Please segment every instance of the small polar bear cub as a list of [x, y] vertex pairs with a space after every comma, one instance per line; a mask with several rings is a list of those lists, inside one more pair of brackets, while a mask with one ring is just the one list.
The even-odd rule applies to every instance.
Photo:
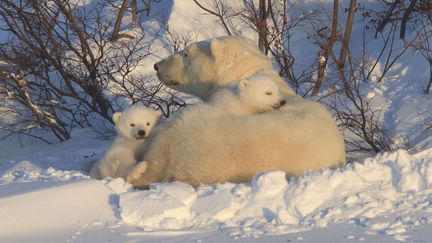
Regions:
[[132, 105], [122, 112], [115, 112], [112, 117], [114, 122], [117, 135], [116, 137], [101, 159], [94, 164], [90, 172], [90, 177], [97, 179], [101, 179], [105, 177], [113, 177], [111, 178], [121, 177], [125, 179], [130, 167], [136, 163], [136, 154], [140, 146], [148, 137], [152, 129], [160, 120], [162, 113], [159, 111], [155, 111], [142, 105]]
[[236, 115], [244, 115], [260, 113], [276, 109], [278, 109], [283, 106], [286, 102], [283, 98], [278, 85], [270, 75], [266, 74], [256, 74], [248, 78], [240, 80], [236, 86], [222, 89], [211, 96], [208, 104], [220, 110], [220, 111]]
[[[209, 102], [198, 106], [192, 106], [190, 109], [177, 114], [183, 118], [182, 120], [188, 120], [187, 117], [192, 117], [203, 112], [203, 110], [209, 110], [214, 114], [246, 115], [250, 115], [278, 109], [283, 106], [286, 102], [280, 92], [279, 87], [271, 76], [267, 74], [256, 74], [248, 78], [240, 80], [236, 86], [231, 86], [219, 90], [210, 97]], [[148, 163], [145, 161], [141, 161], [131, 168], [126, 179], [129, 183], [138, 180], [146, 171]]]

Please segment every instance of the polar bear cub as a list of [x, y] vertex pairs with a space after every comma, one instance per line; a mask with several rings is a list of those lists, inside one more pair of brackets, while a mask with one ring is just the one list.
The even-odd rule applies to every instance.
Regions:
[[[209, 102], [199, 105], [193, 106], [177, 114], [176, 119], [168, 121], [164, 128], [158, 127], [162, 131], [176, 128], [178, 124], [190, 120], [195, 120], [197, 115], [205, 114], [209, 117], [223, 115], [227, 114], [237, 116], [246, 115], [250, 115], [278, 109], [287, 103], [283, 98], [278, 86], [273, 77], [267, 74], [256, 74], [251, 77], [240, 80], [236, 86], [230, 86], [219, 90], [210, 97]], [[147, 170], [148, 161], [141, 161], [130, 169], [126, 179], [129, 183], [139, 180]], [[156, 172], [151, 176], [159, 176]], [[151, 181], [155, 183], [160, 181]], [[187, 148], [190, 150], [195, 148]], [[176, 132], [181, 134], [181, 131]], [[167, 170], [172, 169], [167, 167]]]
[[278, 109], [283, 106], [286, 102], [283, 98], [278, 86], [274, 80], [273, 77], [267, 74], [256, 74], [251, 77], [240, 80], [236, 86], [222, 89], [212, 95], [208, 104], [219, 111], [235, 115], [246, 115], [260, 113], [276, 109]]
[[90, 177], [97, 179], [101, 179], [105, 177], [121, 177], [125, 179], [130, 167], [136, 163], [136, 154], [140, 146], [148, 137], [152, 129], [159, 121], [162, 114], [160, 111], [155, 111], [144, 106], [140, 105], [132, 105], [122, 112], [115, 112], [112, 117], [114, 122], [117, 135], [116, 137], [101, 159], [95, 163], [90, 172]]

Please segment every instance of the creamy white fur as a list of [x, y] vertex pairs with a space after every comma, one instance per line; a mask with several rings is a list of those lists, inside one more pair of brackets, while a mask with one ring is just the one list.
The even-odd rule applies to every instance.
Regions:
[[[237, 115], [255, 114], [280, 108], [285, 102], [279, 90], [278, 86], [270, 76], [266, 74], [260, 74], [249, 78], [240, 80], [235, 86], [220, 89], [211, 96], [209, 102], [200, 106], [206, 106], [214, 112], [218, 112]], [[197, 107], [193, 107], [193, 109], [198, 109]]]
[[131, 166], [136, 163], [136, 154], [139, 148], [148, 137], [152, 129], [158, 122], [161, 116], [161, 113], [145, 107], [141, 105], [134, 105], [129, 107], [123, 112], [117, 112], [113, 114], [113, 119], [117, 133], [116, 137], [101, 159], [94, 164], [90, 172], [91, 178], [101, 179], [105, 177], [121, 177], [125, 178]]
[[222, 88], [236, 83], [240, 80], [251, 76], [257, 73], [265, 73], [271, 76], [278, 85], [282, 95], [294, 94], [274, 69], [270, 59], [263, 55], [254, 42], [248, 38], [238, 37], [223, 37], [199, 42], [190, 45], [183, 50], [168, 57], [155, 64], [157, 71], [158, 78], [166, 85], [176, 90], [197, 96], [206, 101], [215, 92]]
[[158, 77], [172, 88], [195, 95], [207, 101], [218, 90], [243, 78], [251, 79], [264, 72], [276, 82], [286, 102], [279, 110], [250, 115], [223, 114], [207, 109], [197, 109], [179, 114], [158, 128], [143, 148], [140, 162], [129, 174], [128, 181], [138, 188], [153, 182], [173, 181], [177, 180], [193, 184], [231, 181], [232, 182], [244, 182], [250, 180], [256, 173], [273, 170], [283, 170], [290, 176], [302, 174], [306, 170], [327, 167], [335, 167], [345, 164], [345, 154], [344, 141], [330, 113], [320, 104], [295, 95], [271, 67], [271, 64], [248, 39], [237, 37], [225, 37], [193, 44], [184, 51], [166, 58], [157, 64]]

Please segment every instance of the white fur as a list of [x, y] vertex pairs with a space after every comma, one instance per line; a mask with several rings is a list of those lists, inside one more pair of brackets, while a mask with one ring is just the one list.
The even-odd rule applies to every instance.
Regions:
[[161, 113], [140, 105], [136, 105], [129, 107], [123, 112], [117, 112], [113, 114], [113, 119], [117, 133], [116, 137], [101, 159], [94, 164], [90, 172], [91, 178], [101, 179], [105, 177], [121, 177], [125, 178], [131, 166], [136, 163], [136, 154], [140, 146], [148, 137], [152, 129], [158, 122], [161, 116]]
[[267, 74], [260, 74], [249, 78], [240, 80], [235, 86], [221, 89], [213, 94], [207, 104], [211, 109], [216, 110], [222, 113], [227, 113], [235, 115], [242, 115], [260, 113], [280, 108], [285, 102], [279, 90], [278, 86], [272, 78]]
[[[173, 88], [209, 100], [212, 94], [242, 78], [253, 79], [265, 73], [276, 82], [286, 102], [279, 110], [250, 115], [223, 114], [207, 109], [198, 109], [181, 113], [159, 128], [157, 133], [153, 134], [142, 150], [141, 162], [131, 170], [127, 180], [138, 188], [153, 182], [173, 181], [177, 180], [193, 184], [223, 182], [244, 182], [250, 180], [256, 173], [273, 170], [283, 170], [290, 176], [302, 174], [305, 170], [329, 167], [335, 167], [345, 164], [345, 151], [343, 138], [329, 112], [320, 104], [295, 95], [271, 67], [270, 61], [261, 54], [258, 49], [245, 38], [235, 37], [225, 37], [193, 44], [184, 51], [173, 55], [156, 64], [160, 80]], [[182, 57], [185, 52], [189, 55]]]
[[199, 42], [190, 45], [183, 50], [168, 57], [155, 64], [158, 78], [166, 85], [174, 89], [185, 93], [192, 94], [206, 100], [215, 92], [221, 88], [235, 84], [240, 80], [251, 76], [256, 73], [264, 73], [270, 75], [278, 85], [282, 95], [295, 94], [279, 76], [272, 66], [271, 60], [261, 53], [254, 42], [248, 38], [240, 37], [222, 37]]

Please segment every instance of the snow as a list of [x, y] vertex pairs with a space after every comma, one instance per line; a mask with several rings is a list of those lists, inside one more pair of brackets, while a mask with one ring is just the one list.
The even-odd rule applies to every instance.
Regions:
[[119, 195], [120, 201], [119, 205], [122, 219], [130, 224], [142, 227], [144, 231], [152, 231], [217, 228], [228, 233], [233, 237], [255, 237], [265, 235], [282, 234], [305, 231], [319, 227], [326, 227], [333, 224], [351, 223], [363, 228], [369, 234], [385, 234], [397, 239], [408, 239], [413, 236], [405, 233], [413, 227], [426, 223], [432, 223], [432, 209], [430, 205], [432, 197], [432, 149], [419, 154], [410, 155], [404, 150], [367, 159], [363, 162], [350, 164], [339, 170], [324, 170], [308, 173], [303, 176], [291, 179], [288, 184], [284, 172], [278, 171], [268, 172], [256, 175], [250, 184], [233, 184], [229, 183], [207, 186], [201, 186], [195, 190], [189, 185], [180, 183], [162, 184], [153, 184], [148, 191], [127, 192]]
[[[78, 182], [58, 183], [53, 183], [38, 190], [23, 192], [18, 195], [9, 195], [3, 191], [4, 187], [0, 187], [0, 213], [1, 217], [0, 238], [0, 242], [9, 242], [12, 240], [29, 240], [35, 237], [60, 234], [72, 230], [79, 230], [82, 225], [94, 223], [100, 221], [115, 220], [111, 206], [107, 203], [112, 192], [109, 188], [98, 182], [93, 180], [83, 180]], [[26, 184], [12, 184], [13, 191], [21, 191]]]
[[315, 242], [324, 238], [330, 241], [347, 242], [354, 240], [370, 242], [389, 242], [401, 240], [427, 242], [432, 220], [432, 148], [415, 154], [410, 154], [405, 150], [382, 154], [349, 164], [337, 170], [324, 169], [317, 171], [310, 171], [302, 176], [286, 179], [284, 172], [272, 171], [256, 175], [250, 183], [240, 184], [229, 183], [200, 186], [196, 188], [181, 182], [152, 184], [148, 190], [135, 190], [120, 178], [99, 181], [90, 179], [85, 172], [39, 168], [38, 162], [23, 161], [10, 168], [1, 175], [0, 196], [0, 242], [29, 242], [35, 239], [46, 242], [53, 242], [78, 240], [82, 242], [104, 242], [108, 240], [123, 241], [134, 239], [145, 242], [181, 240], [195, 242], [213, 242], [234, 240], [284, 242], [288, 239], [292, 241]]

